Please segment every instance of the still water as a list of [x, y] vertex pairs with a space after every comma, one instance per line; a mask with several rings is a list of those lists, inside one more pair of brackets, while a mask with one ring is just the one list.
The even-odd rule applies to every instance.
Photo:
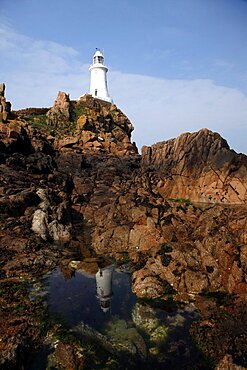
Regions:
[[179, 305], [175, 303], [165, 305], [161, 307], [150, 306], [147, 302], [137, 299], [131, 289], [131, 275], [123, 265], [120, 270], [111, 264], [93, 273], [89, 273], [84, 270], [77, 270], [71, 278], [65, 277], [59, 268], [53, 271], [46, 280], [46, 285], [48, 289], [48, 305], [50, 313], [59, 315], [71, 330], [77, 332], [81, 330], [92, 335], [108, 340], [110, 345], [123, 348], [132, 355], [140, 357], [142, 361], [151, 361], [153, 368], [162, 369], [207, 369], [189, 334], [189, 329], [192, 322], [198, 320], [199, 316], [193, 304]]
[[[101, 330], [108, 321], [113, 317], [117, 316], [122, 319], [127, 320], [131, 320], [132, 311], [136, 303], [136, 297], [132, 292], [130, 288], [130, 275], [127, 273], [122, 273], [115, 270], [114, 265], [110, 265], [93, 275], [81, 270], [77, 272], [69, 279], [65, 279], [60, 269], [56, 269], [48, 279], [49, 293], [48, 303], [50, 312], [60, 314], [70, 326], [74, 326], [83, 321], [83, 323], [93, 327], [97, 330]], [[98, 282], [98, 290], [96, 284]]]

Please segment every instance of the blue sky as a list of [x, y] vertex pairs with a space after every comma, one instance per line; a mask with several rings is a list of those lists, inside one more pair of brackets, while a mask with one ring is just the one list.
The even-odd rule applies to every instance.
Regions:
[[230, 146], [237, 151], [247, 153], [247, 0], [109, 0], [70, 0], [70, 2], [63, 0], [0, 0], [0, 80], [7, 84], [6, 94], [15, 109], [31, 106], [51, 106], [59, 90], [67, 91], [74, 100], [89, 90], [89, 74], [88, 69], [95, 47], [104, 48], [106, 61], [109, 68], [108, 77], [109, 92], [114, 101], [129, 117], [135, 126], [133, 137], [139, 147], [178, 136], [182, 132], [195, 131], [203, 127], [216, 131], [226, 138]]

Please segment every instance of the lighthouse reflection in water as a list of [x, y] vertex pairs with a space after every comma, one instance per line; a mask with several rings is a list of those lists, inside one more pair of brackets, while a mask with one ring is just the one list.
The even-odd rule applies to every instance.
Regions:
[[105, 268], [100, 268], [96, 274], [96, 289], [97, 295], [96, 295], [98, 299], [100, 304], [100, 307], [104, 313], [109, 312], [111, 307], [112, 287], [112, 275], [114, 270], [114, 266], [112, 263], [112, 265], [104, 267]]
[[131, 320], [132, 315], [132, 311], [136, 303], [136, 298], [131, 289], [130, 275], [126, 267], [122, 266], [118, 267], [111, 261], [108, 261], [104, 258], [89, 258], [83, 260], [83, 268], [78, 268], [70, 278], [66, 277], [60, 268], [55, 269], [45, 282], [49, 287], [49, 294], [48, 299], [49, 311], [60, 315], [67, 323], [73, 327], [82, 322], [100, 331], [110, 319], [110, 316], [114, 317], [118, 317], [125, 320]]

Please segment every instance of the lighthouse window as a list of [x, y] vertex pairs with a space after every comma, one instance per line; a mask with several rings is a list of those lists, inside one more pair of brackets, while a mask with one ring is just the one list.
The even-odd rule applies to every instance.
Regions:
[[95, 89], [95, 96], [97, 96], [97, 89]]

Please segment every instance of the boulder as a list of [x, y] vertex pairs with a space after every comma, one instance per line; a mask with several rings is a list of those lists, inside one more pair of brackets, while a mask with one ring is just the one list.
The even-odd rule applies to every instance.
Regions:
[[46, 212], [40, 209], [39, 209], [34, 212], [32, 223], [32, 231], [39, 235], [43, 240], [47, 240], [48, 236], [48, 216]]

